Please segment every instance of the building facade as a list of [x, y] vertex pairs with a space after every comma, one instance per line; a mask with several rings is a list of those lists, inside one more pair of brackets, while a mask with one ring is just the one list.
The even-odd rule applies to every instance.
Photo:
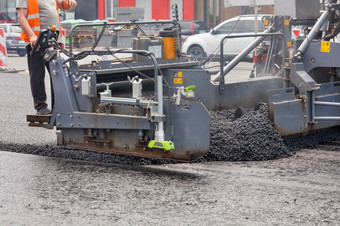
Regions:
[[[132, 7], [144, 9], [144, 19], [154, 19], [163, 20], [172, 19], [173, 15], [171, 6], [174, 4], [178, 4], [179, 14], [179, 20], [201, 20], [206, 22], [209, 27], [213, 27], [223, 21], [238, 15], [245, 14], [249, 14], [254, 12], [253, 7], [246, 6], [226, 7], [224, 5], [224, 0], [77, 0], [78, 6], [75, 10], [68, 12], [75, 15], [70, 18], [88, 20], [104, 19], [112, 21], [116, 20], [118, 10], [122, 7]], [[0, 12], [6, 13], [15, 20], [16, 18], [15, 0], [0, 0]], [[273, 6], [259, 6], [259, 13], [268, 14], [272, 14], [274, 11]]]
[[[172, 19], [172, 10], [171, 6], [174, 4], [178, 5], [180, 20], [199, 20], [206, 21], [208, 26], [212, 27], [227, 19], [243, 14], [250, 14], [254, 12], [254, 8], [247, 6], [225, 7], [224, 0], [98, 0], [98, 19], [116, 19], [117, 11], [120, 7], [138, 7], [144, 9], [144, 19]], [[258, 11], [264, 14], [272, 14], [275, 8], [272, 6], [259, 6]]]
[[194, 14], [195, 0], [98, 0], [98, 19], [115, 19], [117, 14], [117, 10], [121, 7], [136, 7], [144, 9], [144, 19], [155, 19], [164, 20], [171, 19], [172, 15], [172, 11], [171, 7], [173, 4], [177, 4], [179, 9], [179, 16], [181, 20], [191, 20], [195, 19]]

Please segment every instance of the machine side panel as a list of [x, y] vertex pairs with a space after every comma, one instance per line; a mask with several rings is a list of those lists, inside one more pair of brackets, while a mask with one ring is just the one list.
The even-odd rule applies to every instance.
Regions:
[[[302, 100], [297, 99], [295, 100], [285, 101], [281, 102], [271, 103], [269, 105], [270, 112], [273, 117], [273, 121], [276, 129], [279, 131], [282, 136], [286, 136], [299, 133], [303, 133], [305, 130], [305, 125], [304, 121], [306, 120], [304, 117], [304, 109]], [[275, 112], [275, 114], [272, 113]]]
[[183, 155], [187, 156], [187, 158], [195, 159], [203, 155], [209, 151], [210, 143], [210, 114], [201, 102], [194, 102], [182, 101], [180, 106], [175, 105], [175, 103], [171, 101], [171, 113], [169, 110], [169, 105], [167, 100], [164, 104], [165, 114], [168, 116], [165, 125], [165, 130], [167, 135], [165, 140], [170, 140], [172, 135], [171, 128], [171, 123], [169, 117], [173, 116], [172, 117], [173, 129], [173, 140], [175, 144], [175, 152], [181, 153]]
[[78, 105], [75, 97], [71, 80], [68, 73], [66, 69], [66, 67], [62, 66], [61, 59], [59, 58], [55, 58], [57, 59], [53, 59], [50, 63], [50, 67], [52, 83], [54, 92], [54, 111], [52, 112], [69, 112], [78, 111]]
[[272, 89], [277, 89], [282, 88], [282, 78], [278, 77], [262, 77], [254, 79], [251, 79], [244, 81], [229, 83], [223, 85], [224, 92], [222, 95], [219, 91], [219, 86], [210, 82], [211, 75], [209, 71], [197, 69], [170, 69], [165, 72], [166, 76], [165, 76], [171, 87], [176, 87], [196, 85], [194, 100], [202, 102], [207, 109], [212, 110], [231, 108], [236, 106], [243, 107], [249, 107], [257, 104], [260, 102], [268, 102], [268, 91]]
[[64, 128], [76, 128], [97, 129], [135, 129], [150, 130], [150, 124], [146, 116], [137, 116], [114, 114], [92, 113], [74, 112], [72, 114], [68, 114], [60, 113], [57, 118], [57, 129]]
[[315, 68], [322, 67], [339, 67], [340, 63], [340, 43], [332, 42], [326, 42], [316, 41], [311, 43], [303, 57], [303, 60], [304, 70], [308, 72]]

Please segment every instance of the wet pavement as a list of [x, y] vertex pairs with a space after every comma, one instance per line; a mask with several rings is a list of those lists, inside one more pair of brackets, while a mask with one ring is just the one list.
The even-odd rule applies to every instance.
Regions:
[[[112, 164], [115, 155], [104, 156], [107, 161], [96, 161], [95, 153], [87, 152], [81, 155], [86, 156], [85, 160], [76, 160], [69, 158], [59, 158], [25, 154], [24, 149], [30, 145], [37, 150], [53, 147], [56, 142], [55, 131], [28, 127], [26, 121], [26, 114], [34, 114], [33, 104], [31, 99], [27, 73], [24, 71], [16, 74], [0, 73], [0, 225], [131, 225], [253, 225], [337, 225], [340, 220], [340, 152], [337, 148], [327, 151], [322, 148], [298, 150], [295, 155], [283, 159], [265, 161], [231, 162], [223, 161], [215, 162], [155, 165], [149, 162], [145, 165]], [[8, 58], [10, 67], [24, 69], [26, 65], [26, 58], [12, 56]]]

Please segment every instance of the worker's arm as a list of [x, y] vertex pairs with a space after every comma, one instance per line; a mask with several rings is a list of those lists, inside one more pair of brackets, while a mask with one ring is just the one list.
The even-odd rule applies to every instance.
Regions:
[[[68, 4], [71, 5], [71, 8], [76, 8], [77, 4], [78, 3], [74, 0], [65, 0], [68, 1]], [[63, 0], [59, 0], [57, 1], [58, 3], [58, 7], [61, 8], [62, 8]]]
[[27, 19], [28, 11], [27, 9], [23, 8], [17, 8], [18, 17], [18, 21], [21, 26], [22, 30], [26, 33], [30, 40], [30, 44], [32, 48], [35, 44], [37, 40], [37, 37], [30, 26]]

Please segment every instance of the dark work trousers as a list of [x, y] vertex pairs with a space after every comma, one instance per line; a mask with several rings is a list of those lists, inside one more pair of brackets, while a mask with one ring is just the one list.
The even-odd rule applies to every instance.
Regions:
[[45, 61], [41, 55], [37, 55], [37, 54], [31, 56], [30, 53], [32, 49], [31, 45], [27, 45], [26, 48], [28, 64], [29, 73], [30, 77], [30, 81], [31, 91], [34, 102], [34, 107], [37, 111], [38, 110], [42, 108], [47, 107], [47, 102], [46, 104], [47, 98], [45, 88], [45, 66], [47, 69], [49, 73], [49, 64]]

